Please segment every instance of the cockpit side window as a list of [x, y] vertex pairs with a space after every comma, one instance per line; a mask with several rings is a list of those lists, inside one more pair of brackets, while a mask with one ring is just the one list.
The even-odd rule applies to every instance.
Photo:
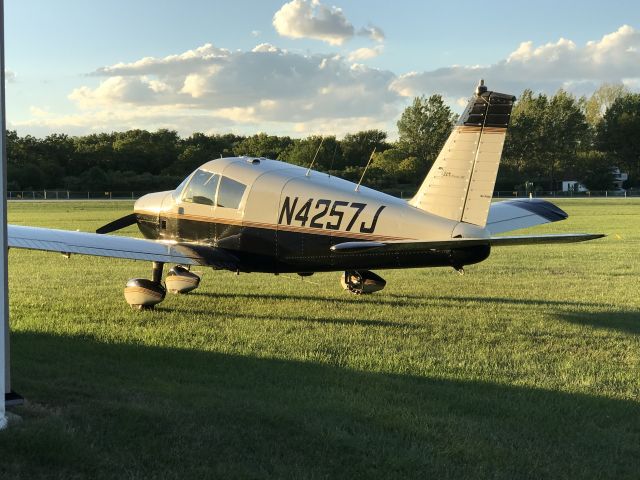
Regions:
[[246, 188], [246, 185], [231, 179], [223, 176], [220, 183], [217, 200], [217, 206], [227, 208], [238, 209], [239, 206]]
[[197, 170], [184, 190], [184, 193], [181, 201], [214, 206], [215, 202], [216, 191], [220, 175], [202, 170]]

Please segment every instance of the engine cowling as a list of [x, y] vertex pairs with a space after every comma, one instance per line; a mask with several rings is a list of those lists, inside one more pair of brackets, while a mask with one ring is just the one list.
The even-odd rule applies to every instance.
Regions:
[[159, 283], [147, 279], [135, 278], [129, 280], [126, 285], [124, 291], [124, 295], [127, 302], [132, 308], [141, 309], [151, 309], [165, 298], [166, 292], [165, 288]]
[[170, 269], [165, 279], [166, 288], [170, 293], [179, 294], [185, 294], [190, 292], [198, 287], [200, 282], [200, 277], [197, 275], [191, 272], [186, 268], [180, 265], [177, 265]]
[[367, 270], [362, 270], [358, 271], [345, 271], [341, 278], [341, 284], [344, 289], [356, 294], [370, 294], [383, 289], [386, 285], [386, 281], [375, 273]]

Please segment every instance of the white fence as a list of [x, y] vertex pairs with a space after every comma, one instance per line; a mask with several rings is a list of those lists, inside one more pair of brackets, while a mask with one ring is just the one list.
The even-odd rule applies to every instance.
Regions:
[[[109, 191], [99, 192], [56, 190], [26, 190], [22, 191], [8, 191], [8, 200], [131, 200], [136, 200], [150, 191]], [[640, 197], [640, 189], [594, 191], [580, 192], [548, 191], [529, 192], [523, 191], [495, 191], [492, 198], [525, 198], [529, 197], [538, 198], [587, 198], [591, 197], [602, 198], [613, 197], [617, 198]], [[411, 198], [414, 192], [408, 192], [392, 190], [388, 193], [405, 198]]]

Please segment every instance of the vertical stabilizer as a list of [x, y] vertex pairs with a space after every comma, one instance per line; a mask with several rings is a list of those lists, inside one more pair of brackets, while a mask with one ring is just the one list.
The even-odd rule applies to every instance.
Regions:
[[469, 103], [437, 158], [416, 195], [410, 200], [409, 204], [433, 214], [453, 220], [469, 223], [484, 227], [486, 223], [508, 124], [515, 96], [489, 91], [482, 80]]

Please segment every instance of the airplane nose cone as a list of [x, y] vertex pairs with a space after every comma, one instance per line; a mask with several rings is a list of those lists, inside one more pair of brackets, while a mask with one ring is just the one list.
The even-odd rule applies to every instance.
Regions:
[[163, 209], [163, 205], [167, 197], [170, 197], [171, 191], [166, 191], [162, 192], [157, 192], [148, 194], [141, 197], [134, 203], [134, 211], [137, 213], [146, 213], [157, 214]]

